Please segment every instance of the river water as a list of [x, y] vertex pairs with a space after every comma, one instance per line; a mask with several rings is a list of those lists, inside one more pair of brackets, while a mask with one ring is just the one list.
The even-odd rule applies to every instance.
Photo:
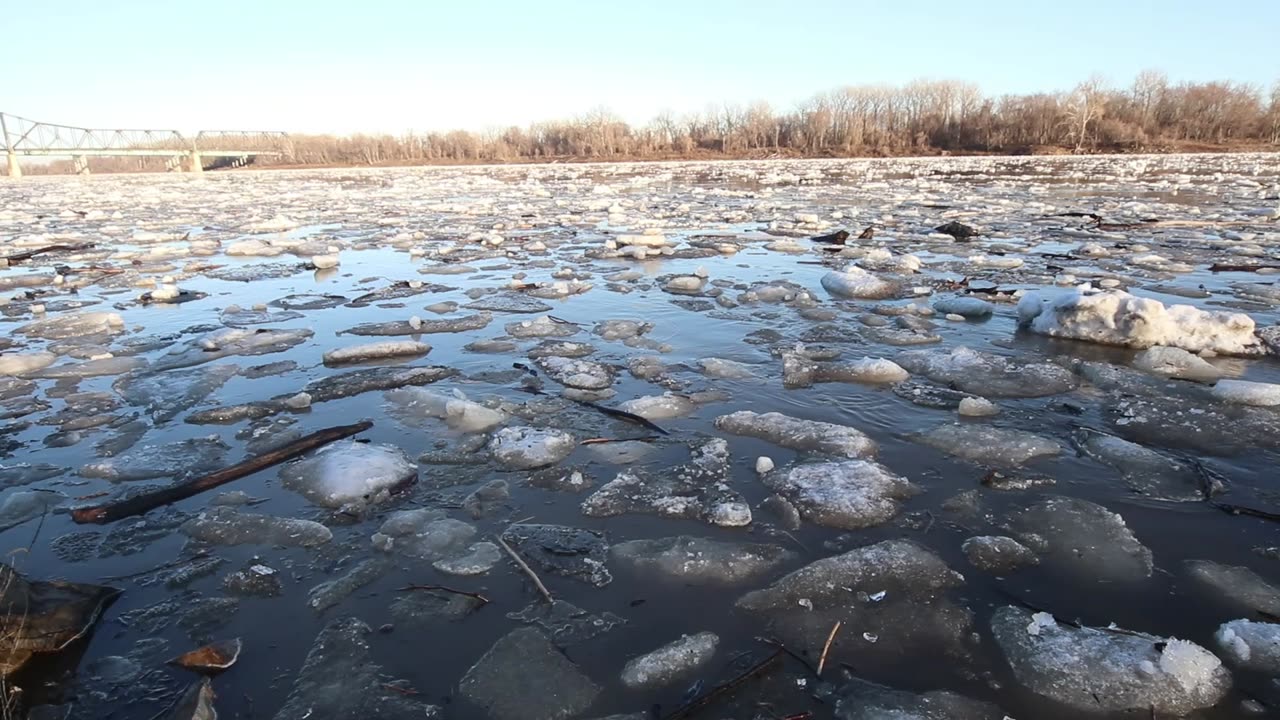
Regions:
[[[29, 179], [0, 186], [0, 242], [6, 255], [53, 244], [93, 246], [42, 255], [2, 271], [5, 357], [54, 353], [7, 381], [2, 537], [9, 562], [30, 578], [105, 584], [123, 590], [86, 638], [61, 652], [39, 655], [9, 681], [22, 689], [23, 703], [61, 705], [71, 718], [152, 718], [197, 677], [163, 662], [204, 642], [241, 637], [244, 651], [231, 669], [212, 680], [219, 718], [669, 716], [773, 652], [772, 638], [815, 667], [837, 618], [841, 623], [820, 679], [795, 656], [717, 696], [700, 717], [1145, 717], [1162, 699], [1115, 700], [1114, 684], [1179, 682], [1083, 655], [1057, 679], [1095, 694], [1096, 707], [1066, 699], [1032, 680], [992, 631], [992, 618], [1003, 607], [1057, 617], [1068, 648], [1071, 623], [1195, 642], [1223, 661], [1198, 717], [1231, 719], [1280, 707], [1280, 664], [1246, 666], [1214, 637], [1223, 622], [1273, 622], [1280, 601], [1276, 524], [1262, 517], [1224, 512], [1223, 505], [1279, 512], [1280, 409], [1228, 403], [1212, 393], [1215, 378], [1280, 384], [1280, 365], [1261, 350], [1248, 357], [1206, 356], [1215, 377], [1176, 379], [1134, 368], [1140, 349], [1045, 336], [1019, 326], [1015, 297], [1043, 287], [1060, 291], [1090, 281], [1170, 304], [1245, 314], [1261, 329], [1280, 322], [1275, 274], [1209, 271], [1212, 262], [1278, 264], [1280, 161], [1270, 155], [697, 163], [211, 173], [198, 179], [177, 175]], [[556, 600], [578, 607], [575, 629], [533, 624], [575, 668], [550, 671], [538, 654], [493, 661], [492, 646], [547, 608], [528, 577], [504, 553], [477, 575], [443, 573], [431, 559], [381, 550], [370, 539], [397, 512], [436, 508], [485, 544], [514, 524], [543, 524], [597, 531], [601, 547], [645, 539], [695, 536], [725, 543], [767, 543], [778, 559], [747, 578], [662, 574], [609, 553], [600, 556], [611, 578], [607, 585], [532, 564]], [[68, 511], [137, 488], [240, 461], [252, 432], [290, 437], [367, 418], [374, 423], [360, 438], [401, 450], [417, 467], [416, 482], [356, 508], [323, 507], [283, 484], [277, 468], [108, 526], [75, 525]], [[794, 465], [847, 459], [725, 430], [715, 419], [741, 410], [783, 415], [855, 428], [875, 442], [874, 461], [915, 489], [888, 503], [887, 517], [826, 520], [796, 501], [803, 517], [797, 527], [774, 511], [776, 493], [755, 470], [762, 455], [784, 473]], [[521, 469], [476, 451], [486, 441], [398, 404], [382, 390], [282, 409], [264, 418], [209, 425], [193, 414], [248, 403], [272, 404], [313, 382], [361, 368], [439, 366], [455, 372], [414, 392], [469, 399], [503, 414], [499, 427], [554, 428], [582, 443], [550, 469]], [[637, 473], [643, 486], [678, 475], [691, 450], [717, 438], [728, 442], [720, 484], [750, 508], [750, 523], [661, 516], [652, 506], [608, 517], [583, 513], [593, 494], [622, 473]], [[833, 579], [846, 595], [757, 612], [738, 601], [818, 560], [901, 539], [964, 577], [926, 593], [891, 568]], [[254, 499], [232, 512], [294, 518], [326, 525], [332, 538], [311, 548], [195, 539], [183, 524], [242, 492]], [[520, 325], [550, 314], [563, 339], [588, 344], [609, 390], [561, 397], [565, 388], [527, 353], [545, 338], [519, 335]], [[719, 638], [711, 659], [643, 688], [629, 687], [619, 677], [627, 661], [683, 636], [711, 632]], [[907, 368], [908, 382], [783, 383], [784, 355], [800, 352], [822, 363], [884, 357]], [[346, 332], [362, 323], [430, 322], [483, 312], [459, 306], [497, 296], [548, 307], [536, 313], [493, 312], [481, 329], [367, 338]], [[95, 464], [147, 466], [146, 449], [214, 435], [225, 445], [213, 458], [170, 452], [172, 466], [133, 481], [96, 476]], [[998, 437], [969, 434], [949, 448], [923, 436], [952, 425], [1028, 432], [1057, 451], [1012, 462]], [[665, 434], [597, 412], [574, 397], [612, 408], [634, 398], [676, 393], [677, 417], [652, 416]], [[234, 324], [252, 330], [308, 330], [264, 353], [205, 359]], [[430, 353], [329, 368], [325, 352], [373, 341], [423, 341]], [[1146, 569], [1096, 526], [1046, 508], [1073, 498], [1119, 516]], [[1030, 549], [1017, 568], [992, 570], [973, 565], [962, 545], [982, 536], [1009, 537]], [[823, 276], [860, 265], [891, 286], [881, 297], [842, 297], [824, 289]], [[366, 625], [368, 648], [312, 646], [325, 628], [352, 616]], [[930, 353], [978, 351], [986, 368], [943, 375], [919, 369]], [[1122, 438], [1148, 449], [1140, 469], [1089, 451], [1088, 438]], [[106, 325], [58, 338], [37, 323], [78, 313], [117, 313]], [[1195, 560], [1249, 570], [1262, 588], [1198, 582]], [[947, 320], [932, 304], [966, 294], [991, 301], [991, 315]], [[309, 600], [314, 587], [356, 571], [362, 582], [318, 611]], [[437, 584], [484, 595], [490, 603], [448, 616], [464, 596], [403, 588]], [[960, 395], [988, 397], [999, 413], [990, 417], [961, 417], [954, 406]], [[594, 331], [609, 319], [651, 324], [630, 343]], [[278, 589], [269, 598], [237, 586], [229, 577], [268, 571]], [[294, 315], [252, 318], [255, 306], [282, 313], [302, 295], [335, 297]], [[952, 711], [918, 699], [928, 691], [951, 691], [976, 702]], [[1028, 365], [1057, 368], [1070, 381], [1062, 390], [1037, 386]], [[73, 365], [108, 355], [135, 360], [83, 378]], [[1013, 361], [1012, 390], [992, 391], [992, 362]], [[962, 243], [932, 229], [957, 220], [982, 233]], [[577, 469], [592, 486], [548, 489], [543, 481]], [[704, 359], [741, 363], [742, 377], [718, 377], [704, 369]], [[181, 303], [139, 301], [170, 283], [188, 293]], [[809, 239], [844, 229], [852, 233], [842, 254]], [[60, 492], [43, 511], [22, 512], [33, 491]], [[168, 373], [153, 393], [128, 393], [129, 383]], [[663, 237], [641, 260], [614, 249]], [[500, 480], [497, 500], [477, 505], [473, 491]], [[908, 693], [858, 695], [858, 679]], [[341, 465], [338, 480], [360, 482], [362, 460]], [[990, 478], [1032, 479], [1027, 489], [996, 489]], [[547, 556], [581, 566], [580, 552], [556, 547]], [[52, 466], [35, 481], [14, 480], [25, 466]], [[399, 291], [350, 306], [352, 299], [401, 284]], [[166, 370], [184, 350], [200, 364]], [[353, 697], [374, 715], [342, 714]], [[511, 348], [476, 347], [478, 340], [511, 339]], [[893, 329], [933, 342], [904, 346]], [[493, 699], [507, 693], [530, 698], [525, 707]], [[1098, 213], [1106, 224], [1062, 212]], [[645, 374], [637, 358], [658, 357]]]

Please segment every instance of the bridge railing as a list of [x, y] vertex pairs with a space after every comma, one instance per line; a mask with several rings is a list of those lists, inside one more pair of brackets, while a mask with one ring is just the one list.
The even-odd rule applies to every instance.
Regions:
[[9, 174], [13, 176], [21, 175], [17, 160], [18, 155], [69, 156], [82, 159], [91, 156], [119, 156], [164, 157], [183, 159], [195, 170], [199, 170], [202, 156], [247, 158], [251, 156], [292, 156], [292, 147], [286, 132], [273, 131], [207, 130], [188, 137], [176, 130], [85, 128], [38, 121], [0, 112], [0, 145], [7, 155]]

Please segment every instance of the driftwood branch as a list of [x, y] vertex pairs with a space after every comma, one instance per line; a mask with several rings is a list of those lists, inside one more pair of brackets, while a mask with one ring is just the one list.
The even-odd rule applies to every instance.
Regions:
[[763, 660], [729, 681], [717, 686], [666, 716], [665, 720], [679, 720], [686, 718], [703, 709], [720, 697], [732, 691], [752, 678], [765, 673], [786, 651], [780, 645], [775, 651]]
[[527, 563], [499, 536], [495, 535], [495, 539], [499, 544], [516, 563], [523, 572], [530, 578], [547, 602], [554, 604], [554, 599], [549, 591], [541, 580]]
[[93, 242], [73, 245], [59, 244], [45, 246], [3, 257], [3, 260], [9, 264], [13, 264], [25, 261], [33, 258], [39, 255], [55, 252], [76, 252], [94, 248]]
[[480, 594], [456, 589], [440, 585], [411, 584], [403, 587], [399, 588], [399, 592], [416, 591], [436, 591], [448, 593], [472, 598], [478, 601], [483, 605], [491, 602], [488, 598]]
[[364, 421], [356, 424], [327, 428], [303, 437], [282, 447], [203, 476], [184, 482], [160, 488], [147, 493], [99, 505], [74, 509], [71, 514], [74, 522], [103, 524], [145, 513], [153, 509], [185, 499], [297, 457], [309, 451], [335, 441], [360, 433], [372, 427], [372, 422]]
[[842, 625], [842, 621], [837, 621], [832, 628], [824, 645], [817, 668], [817, 675], [820, 677], [826, 664], [829, 651], [836, 636]]

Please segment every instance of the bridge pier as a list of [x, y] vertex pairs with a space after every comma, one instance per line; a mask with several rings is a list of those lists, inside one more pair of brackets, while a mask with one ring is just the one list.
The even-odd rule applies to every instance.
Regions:
[[198, 150], [193, 150], [188, 154], [189, 166], [189, 171], [194, 174], [202, 174], [204, 170], [203, 167], [201, 155]]
[[18, 178], [22, 177], [22, 171], [18, 159], [17, 153], [10, 151], [6, 153], [7, 159], [7, 166], [8, 176], [11, 178]]
[[87, 157], [82, 155], [77, 155], [72, 158], [74, 172], [78, 175], [86, 175], [90, 174], [90, 170]]

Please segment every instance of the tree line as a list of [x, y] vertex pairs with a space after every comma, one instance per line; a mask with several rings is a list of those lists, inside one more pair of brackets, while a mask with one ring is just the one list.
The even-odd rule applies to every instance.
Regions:
[[[898, 156], [902, 155], [1208, 151], [1226, 149], [1274, 149], [1280, 146], [1280, 81], [1267, 92], [1254, 85], [1225, 81], [1173, 83], [1159, 71], [1144, 71], [1128, 87], [1110, 87], [1096, 76], [1067, 91], [987, 97], [974, 84], [960, 81], [919, 80], [901, 86], [853, 85], [818, 94], [787, 111], [777, 111], [767, 103], [727, 104], [680, 116], [665, 111], [641, 126], [632, 126], [604, 107], [577, 118], [488, 131], [409, 132], [402, 134], [292, 135], [283, 155], [256, 164], [311, 165], [368, 165], [700, 158]], [[153, 169], [147, 161], [120, 159], [121, 169]], [[94, 170], [110, 170], [107, 160], [94, 160]], [[53, 163], [51, 170], [70, 163]]]

